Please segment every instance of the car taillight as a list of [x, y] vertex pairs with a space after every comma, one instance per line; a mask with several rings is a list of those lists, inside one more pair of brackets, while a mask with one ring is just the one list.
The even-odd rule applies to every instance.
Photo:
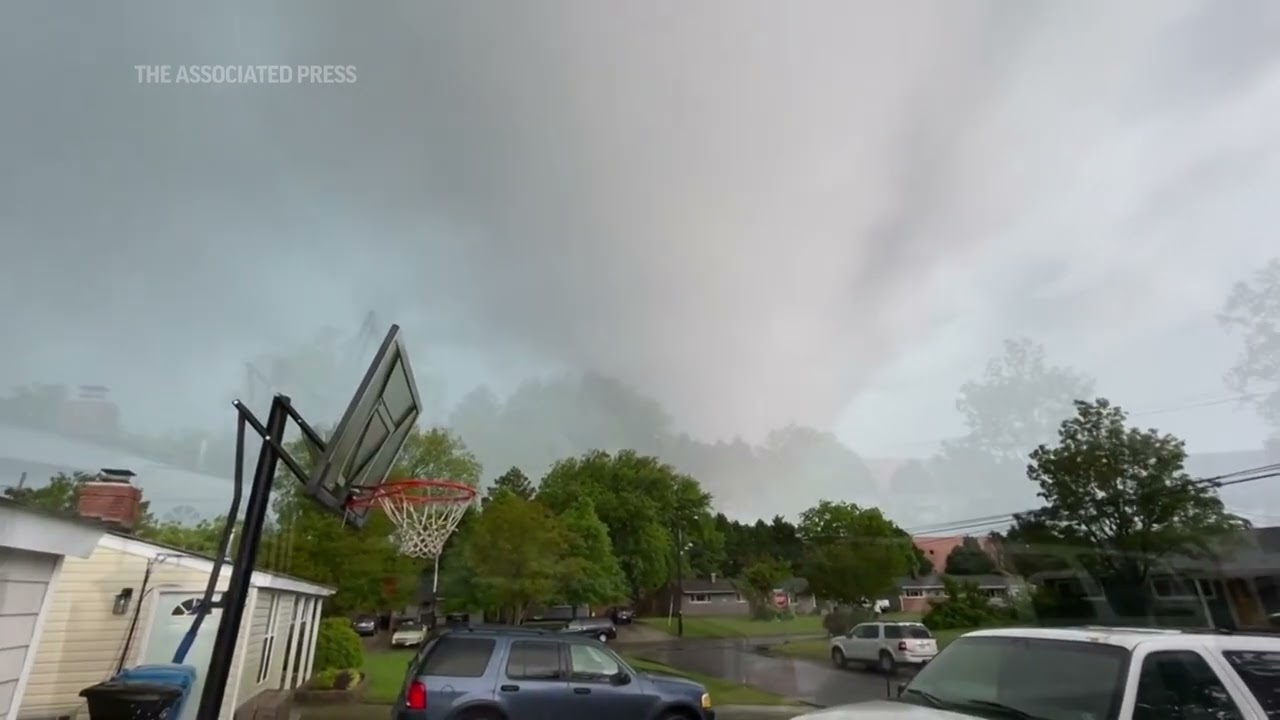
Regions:
[[427, 705], [427, 690], [425, 684], [418, 680], [413, 680], [409, 686], [406, 696], [406, 708], [414, 710], [425, 710]]
[[906, 651], [907, 649], [907, 645], [906, 641], [900, 641], [898, 644], [898, 650], [901, 651]]

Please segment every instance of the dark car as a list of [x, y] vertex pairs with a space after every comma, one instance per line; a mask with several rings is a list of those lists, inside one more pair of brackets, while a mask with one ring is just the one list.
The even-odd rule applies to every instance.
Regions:
[[572, 634], [513, 628], [472, 628], [445, 629], [425, 644], [411, 662], [406, 682], [393, 707], [392, 720], [443, 720], [460, 717], [477, 720], [517, 719], [522, 720], [569, 720], [599, 718], [614, 720], [715, 720], [710, 697], [702, 685], [682, 678], [638, 672], [605, 646]]
[[377, 619], [373, 616], [367, 615], [363, 615], [356, 618], [352, 621], [351, 627], [358, 635], [365, 636], [373, 636], [377, 634], [378, 626]]
[[634, 621], [634, 612], [631, 608], [623, 607], [614, 607], [610, 613], [610, 617], [615, 625], [630, 624]]
[[559, 631], [563, 632], [591, 637], [603, 643], [616, 638], [616, 628], [610, 618], [605, 617], [601, 618], [584, 618], [572, 620]]

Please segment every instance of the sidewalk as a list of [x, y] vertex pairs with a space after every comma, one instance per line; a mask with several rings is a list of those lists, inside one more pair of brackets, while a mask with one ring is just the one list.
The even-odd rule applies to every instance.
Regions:
[[788, 720], [804, 713], [819, 709], [814, 707], [802, 705], [788, 706], [754, 705], [725, 705], [713, 707], [716, 714], [716, 720]]

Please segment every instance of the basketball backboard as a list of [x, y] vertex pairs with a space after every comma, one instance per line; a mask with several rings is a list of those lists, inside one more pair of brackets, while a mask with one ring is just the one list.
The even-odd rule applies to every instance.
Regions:
[[377, 486], [385, 481], [421, 411], [420, 398], [409, 361], [401, 340], [399, 327], [393, 324], [378, 350], [361, 383], [333, 433], [323, 447], [310, 445], [314, 470], [306, 482], [305, 491], [323, 506], [343, 516], [347, 522], [357, 527], [363, 526], [368, 508], [349, 508], [346, 503], [353, 488]]

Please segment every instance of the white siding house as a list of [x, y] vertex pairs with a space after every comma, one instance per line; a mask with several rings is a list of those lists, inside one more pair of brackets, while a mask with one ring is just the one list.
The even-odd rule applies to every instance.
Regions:
[[66, 557], [88, 558], [102, 534], [101, 530], [80, 522], [48, 516], [0, 498], [0, 720], [8, 720], [16, 716], [29, 681], [35, 653], [33, 649], [41, 640]]
[[[22, 720], [71, 716], [85, 707], [79, 690], [110, 678], [122, 666], [171, 662], [213, 568], [213, 559], [126, 535], [106, 533], [87, 558], [69, 558], [63, 565], [62, 581], [52, 595], [43, 633], [16, 717]], [[294, 688], [308, 678], [322, 601], [334, 592], [332, 588], [274, 573], [254, 572], [221, 716], [229, 719], [234, 711], [262, 691]], [[214, 610], [205, 620], [185, 662], [196, 667], [202, 681], [222, 611]], [[202, 684], [195, 689], [180, 720], [193, 720]], [[230, 564], [224, 564], [217, 590], [225, 590], [230, 575]], [[117, 614], [117, 599], [125, 594], [132, 598], [125, 612]]]

